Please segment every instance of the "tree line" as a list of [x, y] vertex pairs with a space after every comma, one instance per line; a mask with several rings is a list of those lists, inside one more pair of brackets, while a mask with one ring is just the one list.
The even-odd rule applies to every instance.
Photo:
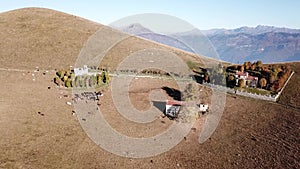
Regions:
[[[291, 74], [292, 71], [290, 66], [284, 65], [279, 65], [273, 64], [265, 65], [260, 61], [259, 61], [251, 63], [252, 62], [244, 62], [244, 64], [240, 65], [232, 65], [227, 67], [226, 70], [228, 73], [233, 72], [235, 73], [236, 71], [247, 72], [249, 73], [249, 75], [258, 77], [259, 81], [258, 82], [259, 87], [273, 92], [277, 92], [280, 91], [286, 81]], [[233, 74], [232, 74], [228, 76], [227, 80], [230, 84], [231, 83], [236, 80], [235, 79], [235, 78]], [[239, 87], [245, 87], [243, 81], [243, 79], [240, 79], [241, 82], [237, 83]]]
[[56, 72], [56, 77], [54, 77], [54, 83], [59, 86], [64, 86], [68, 88], [75, 87], [81, 87], [79, 88], [88, 87], [93, 87], [100, 86], [106, 84], [108, 84], [110, 80], [110, 76], [108, 75], [107, 71], [103, 71], [94, 75], [89, 75], [75, 76], [74, 71], [72, 70], [60, 70]]
[[[244, 64], [238, 64], [227, 66], [223, 66], [219, 64], [211, 68], [200, 68], [200, 71], [194, 71], [200, 78], [200, 82], [205, 82], [225, 86], [232, 88], [237, 87], [243, 88], [247, 86], [259, 87], [259, 88], [271, 91], [272, 92], [276, 92], [280, 91], [283, 86], [290, 75], [292, 71], [290, 66], [284, 65], [268, 64], [263, 64], [262, 61], [257, 61], [252, 63], [250, 62], [244, 62]], [[235, 75], [238, 71], [243, 72], [247, 72], [251, 76], [258, 77], [257, 83], [252, 83], [250, 79], [250, 81], [246, 81], [242, 78], [238, 79], [237, 80]]]

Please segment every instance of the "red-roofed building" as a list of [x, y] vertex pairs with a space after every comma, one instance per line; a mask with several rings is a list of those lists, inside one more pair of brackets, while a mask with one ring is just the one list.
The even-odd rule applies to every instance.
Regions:
[[171, 100], [167, 100], [165, 110], [166, 117], [167, 116], [171, 118], [174, 118], [178, 117], [179, 112], [181, 107], [184, 103], [181, 101]]
[[201, 113], [202, 111], [203, 115], [204, 113], [208, 112], [208, 105], [206, 104], [196, 104], [196, 102], [189, 102], [181, 101], [171, 100], [167, 100], [166, 103], [165, 111], [165, 115], [169, 117], [170, 118], [177, 118], [179, 113], [181, 109], [181, 106], [193, 106], [197, 105]]
[[242, 72], [238, 71], [238, 73], [237, 71], [235, 75], [236, 81], [236, 85], [238, 85], [238, 81], [241, 79], [244, 79], [244, 83], [246, 83], [244, 85], [248, 87], [257, 87], [258, 81], [258, 77], [249, 75], [249, 73], [247, 72]]

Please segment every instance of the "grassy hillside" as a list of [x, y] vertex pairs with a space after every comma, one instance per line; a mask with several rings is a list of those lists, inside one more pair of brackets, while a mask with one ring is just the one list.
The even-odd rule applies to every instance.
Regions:
[[9, 68], [30, 69], [40, 66], [40, 68], [51, 69], [63, 67], [67, 67], [74, 64], [80, 50], [85, 42], [95, 31], [101, 27], [101, 25], [78, 17], [48, 9], [34, 8], [26, 8], [17, 10], [6, 12], [0, 14], [0, 54], [1, 52], [0, 59], [1, 67]]
[[283, 104], [287, 106], [292, 106], [290, 107], [297, 108], [300, 112], [300, 100], [299, 102], [300, 96], [300, 74], [300, 62], [296, 62], [292, 63], [286, 63], [286, 65], [290, 65], [291, 67], [295, 72], [289, 83], [288, 83], [281, 96], [279, 99], [279, 103]]
[[[296, 72], [280, 98], [279, 103], [275, 103], [227, 95], [224, 113], [218, 127], [212, 137], [203, 144], [198, 143], [199, 134], [206, 117], [202, 116], [189, 135], [171, 150], [155, 157], [140, 159], [131, 159], [117, 156], [98, 147], [85, 133], [79, 123], [79, 119], [72, 115], [74, 107], [66, 105], [67, 100], [71, 102], [71, 91], [56, 87], [51, 80], [55, 75], [54, 68], [64, 68], [74, 64], [81, 48], [86, 41], [101, 25], [70, 15], [47, 9], [30, 8], [0, 13], [0, 53], [0, 68], [25, 69], [32, 70], [37, 67], [53, 70], [48, 73], [28, 71], [24, 72], [0, 70], [1, 92], [0, 103], [0, 168], [36, 168], [40, 169], [63, 168], [179, 168], [197, 169], [202, 168], [300, 168], [300, 137], [299, 133], [300, 123], [299, 97], [300, 63], [289, 63]], [[159, 119], [152, 123], [143, 125], [129, 121], [118, 114], [111, 96], [111, 88], [103, 90], [101, 109], [110, 110], [104, 112], [104, 116], [117, 131], [138, 136], [142, 136], [164, 131], [172, 121], [166, 121], [169, 119]], [[106, 55], [103, 64], [108, 64], [113, 68], [131, 51], [135, 51], [150, 46], [167, 49], [187, 60], [193, 60], [194, 56], [179, 50], [160, 45], [135, 37], [131, 37], [117, 45]], [[139, 104], [138, 108], [146, 108], [149, 103], [148, 96], [151, 88], [159, 89], [162, 83], [168, 84], [168, 81], [148, 81], [144, 82], [136, 80], [133, 84], [130, 95], [132, 102]], [[35, 73], [35, 81], [32, 80], [32, 73]]]
[[[50, 69], [68, 67], [74, 64], [81, 49], [91, 35], [92, 35], [103, 26], [100, 24], [89, 21], [79, 17], [52, 10], [39, 8], [26, 8], [22, 9], [6, 12], [0, 14], [0, 51], [1, 55], [0, 57], [1, 67], [8, 68], [23, 68], [32, 69], [37, 66], [41, 68]], [[192, 54], [188, 54], [182, 51], [169, 47], [156, 44], [147, 40], [134, 37], [132, 37], [125, 40], [118, 46], [114, 47], [108, 57], [109, 64], [113, 65], [121, 61], [120, 59], [128, 55], [130, 50], [133, 52], [139, 49], [150, 47], [165, 49], [174, 52], [184, 59], [188, 58], [192, 59], [197, 57]], [[203, 57], [204, 62], [209, 63], [213, 60]], [[110, 34], [103, 38], [109, 38]]]

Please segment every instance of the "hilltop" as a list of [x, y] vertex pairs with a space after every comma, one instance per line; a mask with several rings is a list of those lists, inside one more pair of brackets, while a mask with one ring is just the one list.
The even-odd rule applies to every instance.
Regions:
[[[73, 107], [65, 104], [72, 101], [70, 90], [56, 87], [51, 81], [55, 75], [55, 69], [66, 68], [74, 64], [81, 49], [90, 36], [100, 28], [110, 28], [103, 25], [89, 21], [79, 17], [48, 9], [34, 8], [26, 8], [7, 12], [0, 14], [0, 53], [0, 79], [1, 83], [0, 114], [0, 168], [106, 168], [259, 168], [299, 168], [300, 144], [299, 129], [300, 125], [299, 94], [300, 66], [299, 62], [289, 64], [296, 73], [293, 77], [277, 103], [227, 95], [225, 109], [221, 120], [213, 136], [201, 145], [197, 141], [206, 116], [201, 116], [199, 122], [178, 145], [169, 151], [154, 157], [138, 159], [120, 157], [110, 153], [96, 145], [83, 130], [80, 124], [88, 121], [72, 116]], [[144, 137], [159, 133], [167, 129], [172, 122], [165, 118], [161, 118], [149, 124], [137, 124], [120, 116], [114, 105], [111, 95], [111, 88], [105, 88], [103, 93], [101, 109], [107, 110], [103, 114], [111, 126], [118, 131], [134, 137]], [[133, 36], [118, 44], [106, 55], [104, 62], [112, 68], [117, 66], [120, 61], [130, 53], [150, 46], [171, 51], [175, 53], [185, 60], [197, 60], [196, 55]], [[162, 84], [177, 88], [174, 83], [162, 80], [140, 78], [133, 81], [130, 90], [130, 100], [140, 109], [144, 109], [150, 106], [149, 96], [151, 90], [159, 90]], [[203, 57], [204, 62], [215, 62], [213, 60]], [[211, 93], [204, 91], [208, 98]], [[110, 38], [109, 33], [102, 38]], [[41, 70], [37, 71], [35, 66], [39, 66]]]
[[[0, 50], [1, 54], [0, 59], [3, 68], [34, 68], [37, 66], [45, 69], [64, 68], [74, 64], [78, 56], [81, 49], [88, 39], [91, 36], [98, 30], [108, 27], [102, 25], [79, 17], [56, 11], [48, 9], [36, 8], [26, 8], [22, 9], [1, 13], [0, 18], [0, 42], [1, 46]], [[136, 37], [131, 37], [124, 40], [121, 45], [114, 48], [111, 53], [115, 51], [118, 53], [114, 53], [114, 62], [118, 62], [117, 57], [121, 57], [121, 55], [128, 55], [130, 51], [135, 51], [142, 48], [149, 47], [153, 47], [163, 49], [174, 52], [184, 59], [187, 57], [191, 59], [198, 57], [193, 54], [186, 54], [183, 51], [173, 48], [156, 44], [145, 39], [141, 39]], [[213, 60], [208, 58], [202, 57], [203, 61], [208, 63]], [[128, 51], [120, 51], [124, 49]], [[136, 45], [131, 45], [132, 42]], [[112, 58], [109, 55], [108, 58]]]
[[56, 11], [48, 9], [34, 8], [25, 8], [22, 9], [6, 12], [0, 14], [0, 37], [1, 35], [0, 44], [1, 44], [0, 51], [1, 55], [0, 57], [1, 67], [7, 68], [32, 69], [38, 66], [45, 69], [51, 69], [63, 67], [68, 67], [75, 63], [77, 56], [85, 42], [95, 31], [102, 27], [102, 25], [84, 19], [79, 17]]

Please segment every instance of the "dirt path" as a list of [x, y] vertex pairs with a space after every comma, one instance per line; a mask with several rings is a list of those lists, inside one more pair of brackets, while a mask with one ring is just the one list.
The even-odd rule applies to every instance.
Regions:
[[0, 68], [0, 71], [5, 71], [18, 72], [23, 72], [34, 71], [32, 70], [18, 69], [7, 68]]

